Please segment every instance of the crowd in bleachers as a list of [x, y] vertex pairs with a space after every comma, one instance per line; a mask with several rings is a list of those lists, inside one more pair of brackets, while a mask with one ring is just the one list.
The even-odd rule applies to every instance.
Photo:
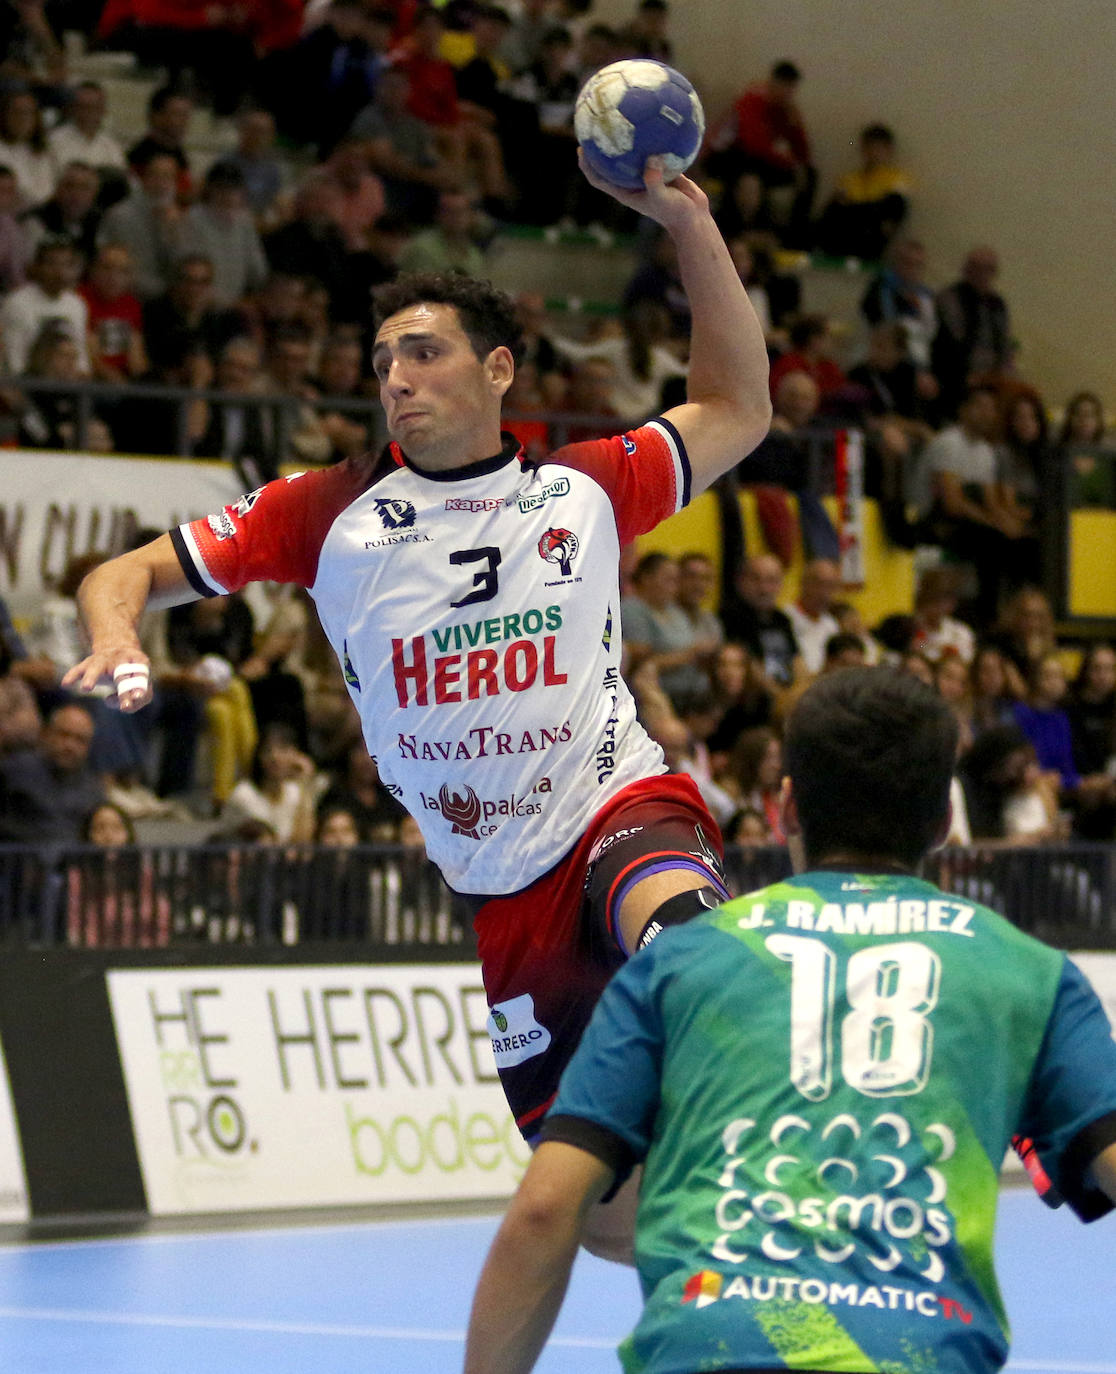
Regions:
[[[252, 488], [290, 464], [322, 466], [362, 452], [371, 444], [370, 293], [403, 269], [484, 274], [491, 242], [506, 224], [587, 228], [603, 241], [631, 234], [641, 259], [621, 297], [585, 330], [560, 326], [538, 293], [518, 298], [526, 352], [508, 400], [509, 424], [529, 452], [637, 423], [683, 397], [689, 313], [669, 241], [590, 188], [578, 173], [571, 115], [580, 82], [606, 62], [639, 55], [671, 60], [673, 15], [665, 0], [636, 0], [626, 26], [600, 23], [589, 0], [523, 0], [512, 9], [460, 0], [436, 8], [407, 0], [295, 0], [189, 9], [152, 0], [111, 0], [102, 12], [67, 0], [27, 0], [4, 9], [0, 35], [0, 444], [86, 450], [224, 458]], [[905, 225], [917, 188], [901, 165], [894, 131], [878, 121], [860, 131], [858, 162], [823, 188], [798, 100], [804, 74], [783, 60], [712, 119], [697, 170], [769, 341], [774, 422], [764, 444], [718, 487], [725, 566], [719, 589], [708, 555], [649, 555], [632, 566], [623, 619], [628, 672], [645, 719], [673, 766], [693, 773], [731, 840], [778, 844], [779, 727], [807, 681], [849, 663], [887, 662], [924, 677], [953, 705], [963, 726], [952, 839], [1013, 843], [1116, 834], [1116, 651], [1094, 644], [1071, 675], [1053, 632], [1043, 521], [1063, 473], [1083, 503], [1112, 504], [1102, 401], [1088, 392], [1069, 399], [1059, 420], [1022, 373], [995, 249], [976, 245], [944, 290], [927, 284], [945, 269]], [[338, 668], [303, 594], [266, 587], [149, 617], [143, 629], [156, 683], [156, 704], [135, 718], [72, 703], [57, 682], [81, 652], [74, 591], [96, 557], [77, 560], [26, 627], [0, 622], [0, 841], [118, 843], [137, 824], [182, 822], [237, 841], [422, 843], [415, 827], [377, 782]], [[817, 456], [848, 426], [866, 434], [867, 491], [879, 501], [890, 540], [921, 552], [915, 609], [868, 630], [843, 595], [837, 534], [819, 494]], [[131, 51], [152, 79], [144, 128], [115, 127], [101, 83], [73, 76], [59, 35], [65, 28], [87, 49]], [[865, 263], [858, 318], [828, 319], [809, 310], [798, 273], [805, 253]], [[744, 548], [738, 496], [746, 486], [756, 501], [764, 547]], [[75, 395], [34, 381], [112, 383], [83, 418]], [[808, 555], [798, 588], [784, 586], [799, 543]]]

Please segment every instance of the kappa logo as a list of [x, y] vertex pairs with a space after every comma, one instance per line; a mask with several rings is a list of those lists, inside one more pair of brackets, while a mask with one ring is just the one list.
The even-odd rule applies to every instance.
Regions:
[[384, 527], [389, 530], [411, 528], [415, 525], [416, 514], [414, 506], [408, 501], [396, 499], [374, 498], [372, 503]]
[[563, 528], [550, 528], [541, 537], [538, 544], [538, 555], [546, 562], [558, 565], [562, 577], [571, 577], [571, 561], [577, 556], [579, 548], [578, 538], [573, 532]]
[[444, 819], [452, 823], [452, 834], [461, 834], [474, 839], [480, 839], [477, 828], [482, 812], [481, 802], [475, 791], [465, 784], [463, 793], [459, 795], [452, 791], [447, 784], [443, 784], [438, 793], [438, 807]]

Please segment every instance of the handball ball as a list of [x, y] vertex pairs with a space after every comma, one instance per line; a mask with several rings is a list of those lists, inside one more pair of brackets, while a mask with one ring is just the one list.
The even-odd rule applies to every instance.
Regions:
[[574, 115], [575, 133], [591, 170], [600, 178], [624, 189], [642, 190], [645, 162], [651, 156], [661, 157], [664, 177], [669, 182], [686, 170], [697, 155], [704, 135], [704, 112], [692, 84], [675, 69], [651, 59], [628, 59], [605, 66], [588, 79], [577, 97]]

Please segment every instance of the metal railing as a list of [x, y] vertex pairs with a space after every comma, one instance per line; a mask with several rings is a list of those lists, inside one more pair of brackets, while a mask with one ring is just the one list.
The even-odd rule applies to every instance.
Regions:
[[[399, 951], [455, 947], [468, 959], [476, 950], [466, 907], [447, 890], [436, 868], [418, 851], [401, 847], [363, 847], [341, 850], [315, 846], [146, 846], [123, 850], [0, 846], [0, 944], [40, 947], [132, 948], [205, 945], [291, 946], [324, 942]], [[994, 908], [1022, 929], [1058, 946], [1073, 948], [1116, 948], [1116, 844], [1078, 844], [1053, 847], [946, 849], [929, 857], [923, 875], [953, 895]], [[743, 894], [789, 877], [792, 868], [785, 847], [730, 847], [725, 856], [730, 889]]]
[[[73, 449], [81, 451], [87, 447], [90, 423], [99, 413], [130, 402], [162, 401], [174, 412], [174, 424], [166, 429], [177, 437], [173, 452], [154, 456], [186, 457], [199, 456], [189, 436], [189, 406], [195, 402], [257, 410], [267, 416], [271, 452], [265, 456], [275, 464], [297, 461], [291, 442], [307, 409], [320, 413], [340, 413], [367, 426], [370, 448], [380, 448], [387, 439], [380, 402], [372, 397], [324, 396], [310, 400], [288, 395], [229, 392], [212, 388], [198, 389], [141, 382], [128, 385], [100, 382], [64, 382], [24, 376], [4, 384], [7, 390], [33, 398], [39, 396], [65, 396], [75, 401]], [[568, 411], [508, 412], [502, 417], [505, 424], [529, 423], [546, 426], [546, 448], [551, 451], [565, 445], [572, 437], [612, 435], [633, 427], [612, 415], [575, 414]], [[819, 425], [801, 432], [806, 448], [807, 488], [822, 496], [833, 491], [833, 430]], [[216, 455], [232, 460], [234, 455]]]

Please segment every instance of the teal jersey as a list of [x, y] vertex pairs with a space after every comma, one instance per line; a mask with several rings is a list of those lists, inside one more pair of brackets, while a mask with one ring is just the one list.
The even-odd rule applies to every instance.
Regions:
[[1088, 1162], [1116, 1136], [1116, 1049], [1100, 1002], [1067, 956], [1028, 937], [997, 915], [909, 876], [863, 876], [826, 869], [730, 902], [704, 919], [666, 930], [611, 982], [567, 1072], [542, 1136], [577, 1143], [616, 1164], [644, 1161], [635, 1250], [646, 1309], [620, 1354], [628, 1374], [681, 1374], [741, 1368], [900, 1374], [987, 1374], [1006, 1360], [1009, 1333], [992, 1263], [999, 1168], [1013, 1134], [1031, 1135], [1058, 1188], [1085, 1217], [1108, 1209], [1089, 1181]]

